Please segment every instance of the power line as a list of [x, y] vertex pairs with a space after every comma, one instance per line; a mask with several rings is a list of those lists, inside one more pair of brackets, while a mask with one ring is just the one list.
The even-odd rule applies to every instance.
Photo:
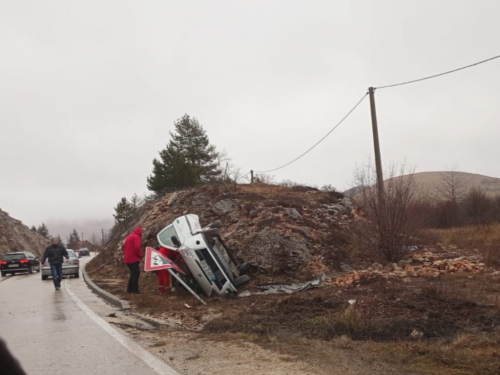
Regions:
[[441, 73], [426, 77], [409, 81], [399, 83], [395, 84], [387, 85], [379, 87], [376, 87], [376, 89], [381, 89], [399, 86], [405, 85], [417, 82], [434, 78], [462, 70], [494, 60], [500, 58], [500, 55], [498, 55], [482, 61], [452, 70]]
[[365, 93], [363, 96], [351, 110], [323, 137], [311, 147], [306, 151], [296, 158], [289, 162], [277, 168], [265, 171], [256, 171], [256, 173], [268, 173], [276, 171], [286, 167], [298, 160], [300, 159], [315, 148], [317, 146], [325, 139], [348, 118], [351, 113], [357, 108], [368, 94], [369, 93]]

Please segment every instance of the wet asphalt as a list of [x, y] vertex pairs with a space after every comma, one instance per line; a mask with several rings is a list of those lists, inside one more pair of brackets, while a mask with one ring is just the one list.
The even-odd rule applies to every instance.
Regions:
[[114, 312], [119, 313], [116, 309], [104, 303], [87, 288], [82, 278], [64, 278], [61, 289], [56, 291], [51, 279], [42, 281], [39, 273], [8, 276], [0, 279], [0, 335], [6, 342], [9, 349], [20, 362], [27, 374], [31, 375], [76, 374], [81, 375], [90, 374], [94, 375], [137, 374], [147, 375], [158, 374], [142, 360], [128, 350], [89, 316], [75, 301], [69, 293], [72, 293], [99, 316], [104, 317]]

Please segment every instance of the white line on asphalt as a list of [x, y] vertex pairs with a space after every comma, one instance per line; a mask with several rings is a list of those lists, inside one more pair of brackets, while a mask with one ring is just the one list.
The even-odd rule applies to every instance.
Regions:
[[104, 330], [114, 338], [130, 352], [138, 357], [151, 368], [159, 374], [164, 375], [180, 375], [179, 373], [136, 343], [134, 341], [120, 333], [107, 322], [101, 318], [95, 313], [71, 291], [69, 280], [66, 280], [65, 285], [66, 290], [75, 303], [97, 324]]

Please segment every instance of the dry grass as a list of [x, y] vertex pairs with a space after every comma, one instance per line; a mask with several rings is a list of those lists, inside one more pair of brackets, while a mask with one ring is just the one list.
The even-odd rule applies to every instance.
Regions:
[[383, 344], [367, 343], [365, 349], [372, 349], [387, 362], [407, 370], [414, 371], [420, 374], [427, 375], [496, 375], [500, 373], [500, 335], [490, 336], [471, 335], [467, 334], [448, 340], [426, 341]]
[[500, 223], [493, 224], [468, 226], [445, 229], [438, 229], [428, 230], [428, 235], [437, 237], [443, 245], [455, 245], [463, 248], [476, 249], [481, 255], [487, 265], [494, 266], [500, 266]]
[[498, 375], [500, 371], [500, 335], [490, 336], [468, 335], [461, 335], [452, 339], [442, 339], [434, 340], [390, 342], [356, 341], [345, 335], [340, 336], [328, 341], [302, 338], [285, 334], [275, 335], [257, 335], [224, 333], [214, 334], [203, 333], [200, 337], [216, 341], [230, 341], [237, 342], [241, 340], [257, 343], [263, 347], [308, 363], [328, 369], [338, 366], [339, 356], [348, 360], [354, 368], [359, 362], [372, 365], [374, 369], [386, 367], [399, 374], [440, 375]]
[[472, 244], [472, 245], [480, 243], [500, 243], [500, 223], [495, 224], [487, 225], [477, 225], [444, 229], [436, 229], [428, 231], [434, 233], [438, 236], [443, 244], [448, 245], [457, 245], [466, 246]]

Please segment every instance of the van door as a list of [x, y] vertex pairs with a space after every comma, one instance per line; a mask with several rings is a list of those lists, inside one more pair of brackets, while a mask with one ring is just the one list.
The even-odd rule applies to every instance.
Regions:
[[166, 248], [173, 250], [177, 250], [178, 248], [171, 240], [172, 236], [173, 236], [177, 237], [180, 242], [182, 243], [183, 241], [179, 236], [173, 224], [171, 224], [158, 233], [157, 238], [160, 245]]
[[176, 218], [173, 223], [173, 224], [178, 234], [178, 238], [181, 243], [182, 244], [195, 234], [201, 231], [202, 229], [200, 224], [198, 215], [193, 214], [189, 214]]

